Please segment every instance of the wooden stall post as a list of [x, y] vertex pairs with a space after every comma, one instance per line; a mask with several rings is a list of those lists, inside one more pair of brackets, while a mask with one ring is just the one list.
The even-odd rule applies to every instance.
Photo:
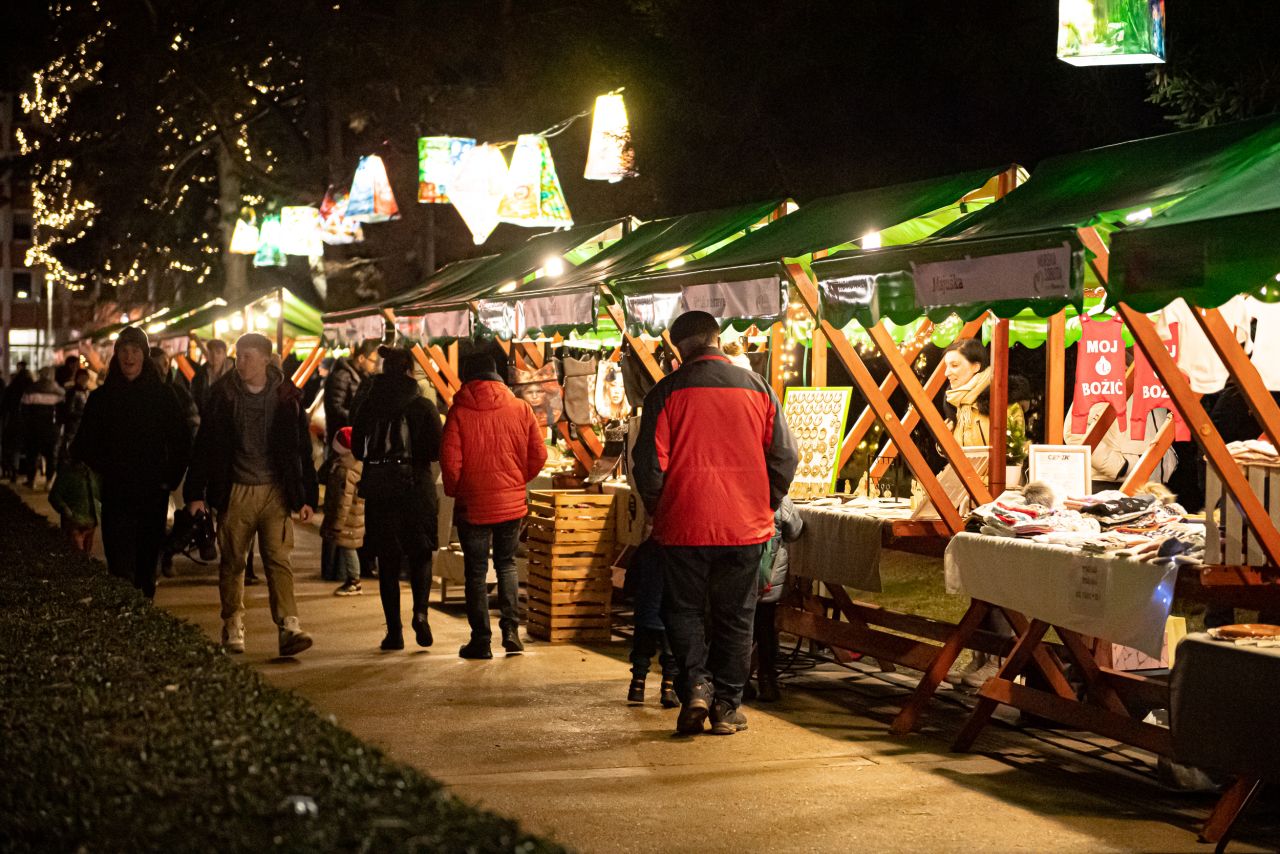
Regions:
[[997, 497], [1005, 491], [1007, 448], [1008, 376], [1009, 356], [1009, 323], [1007, 319], [996, 319], [991, 338], [991, 362], [992, 374], [989, 395], [989, 441], [990, 445], [988, 481], [991, 495]]
[[820, 329], [815, 327], [811, 340], [810, 385], [817, 387], [826, 387], [828, 382], [827, 361], [827, 343], [825, 333]]
[[[666, 375], [643, 340], [637, 336], [628, 333], [625, 317], [620, 306], [616, 303], [606, 302], [605, 305], [610, 317], [628, 342], [653, 380], [657, 382]], [[602, 285], [602, 295], [607, 293]]]
[[1046, 346], [1045, 413], [1045, 444], [1058, 445], [1063, 444], [1063, 438], [1065, 415], [1065, 357], [1066, 341], [1065, 330], [1066, 318], [1064, 309], [1049, 318]]
[[775, 324], [770, 329], [768, 338], [769, 342], [770, 357], [769, 361], [770, 369], [770, 384], [775, 394], [781, 400], [785, 394], [786, 380], [781, 358], [785, 340], [781, 324]]

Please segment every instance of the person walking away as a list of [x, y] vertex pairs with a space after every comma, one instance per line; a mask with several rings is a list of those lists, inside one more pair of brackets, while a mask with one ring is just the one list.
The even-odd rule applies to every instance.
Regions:
[[244, 610], [244, 574], [247, 551], [256, 535], [261, 548], [273, 622], [278, 628], [278, 646], [281, 657], [293, 656], [311, 647], [313, 638], [301, 629], [294, 594], [291, 554], [294, 544], [293, 511], [304, 524], [310, 520], [319, 497], [307, 425], [300, 392], [271, 363], [271, 341], [259, 333], [247, 333], [236, 342], [237, 366], [213, 387], [206, 417], [202, 421], [184, 491], [188, 512], [193, 516], [211, 506], [217, 513], [223, 649], [233, 654], [245, 651]]
[[46, 366], [40, 370], [37, 381], [22, 396], [20, 408], [23, 428], [24, 464], [24, 474], [28, 488], [33, 488], [43, 460], [46, 483], [51, 483], [56, 469], [56, 458], [60, 435], [58, 415], [65, 398], [65, 390], [54, 380], [54, 367]]
[[399, 568], [407, 557], [412, 599], [412, 626], [418, 646], [429, 647], [433, 642], [428, 613], [433, 553], [438, 545], [438, 504], [431, 464], [440, 459], [441, 425], [436, 405], [421, 396], [412, 375], [413, 358], [406, 349], [383, 346], [379, 351], [384, 371], [372, 378], [366, 394], [356, 409], [352, 440], [353, 454], [364, 463], [359, 490], [366, 503], [367, 546], [371, 548], [379, 566], [379, 588], [387, 629], [381, 650], [403, 650]]
[[[670, 335], [680, 356], [681, 368], [664, 378], [646, 395], [634, 459], [633, 481], [654, 522], [654, 537], [663, 547], [665, 571], [664, 622], [681, 671], [676, 688], [682, 704], [676, 731], [687, 735], [701, 732], [709, 715], [713, 733], [727, 735], [746, 729], [747, 721], [739, 708], [748, 676], [762, 547], [775, 535], [774, 517], [788, 490], [798, 462], [796, 445], [772, 388], [758, 375], [731, 364], [719, 347], [719, 322], [708, 313], [695, 311], [681, 315], [671, 326]], [[710, 638], [703, 622], [710, 604]]]
[[209, 404], [212, 389], [215, 384], [234, 368], [234, 361], [228, 355], [226, 342], [219, 339], [211, 339], [205, 342], [206, 361], [197, 368], [192, 381], [191, 394], [199, 412], [203, 415]]
[[164, 533], [169, 492], [182, 482], [191, 451], [191, 437], [177, 399], [148, 359], [147, 335], [138, 327], [128, 327], [119, 333], [104, 384], [90, 394], [71, 451], [72, 458], [85, 463], [98, 474], [101, 482], [101, 523], [104, 549], [109, 572], [130, 582], [148, 598], [154, 598], [156, 569]]
[[674, 708], [680, 705], [674, 686], [678, 671], [678, 665], [667, 636], [661, 613], [663, 590], [663, 572], [661, 548], [650, 536], [637, 548], [626, 571], [625, 585], [632, 597], [634, 609], [634, 630], [630, 660], [632, 668], [632, 678], [628, 691], [628, 703], [644, 703], [645, 685], [654, 655], [658, 655], [662, 673], [660, 701], [663, 708]]
[[19, 361], [0, 402], [0, 473], [12, 482], [16, 481], [24, 438], [21, 421], [21, 399], [34, 382], [25, 361]]
[[74, 379], [66, 394], [63, 405], [61, 418], [62, 424], [62, 433], [61, 444], [58, 456], [60, 460], [68, 458], [70, 450], [81, 423], [90, 392], [89, 386], [90, 374], [87, 369], [81, 368], [76, 371]]
[[101, 516], [100, 489], [97, 476], [88, 466], [71, 458], [68, 453], [61, 461], [49, 495], [49, 503], [59, 514], [61, 528], [77, 550], [87, 554], [92, 552], [96, 530]]
[[[185, 383], [177, 381], [180, 373], [173, 367], [171, 357], [160, 347], [154, 346], [149, 349], [149, 356], [165, 384], [173, 391], [184, 414], [192, 440], [197, 435], [200, 422], [200, 412], [190, 391]], [[166, 578], [174, 576], [173, 560], [175, 553], [167, 536], [160, 559], [160, 572]], [[180, 509], [184, 504], [180, 484], [171, 494], [170, 511]]]
[[524, 650], [519, 636], [518, 581], [515, 558], [521, 520], [527, 515], [526, 487], [537, 475], [548, 458], [542, 431], [530, 406], [511, 392], [497, 372], [496, 364], [490, 355], [478, 352], [465, 359], [462, 373], [463, 385], [453, 400], [444, 427], [441, 462], [444, 492], [455, 499], [455, 519], [464, 555], [465, 595], [471, 638], [458, 652], [463, 659], [488, 659], [492, 657], [487, 576], [490, 551], [497, 576], [502, 644], [508, 655]]
[[362, 463], [355, 459], [351, 450], [352, 428], [348, 427], [338, 431], [334, 441], [334, 462], [329, 471], [324, 501], [324, 519], [320, 533], [326, 541], [334, 544], [334, 563], [343, 582], [335, 592], [337, 596], [360, 595], [362, 591], [356, 550], [362, 546], [365, 538], [365, 501], [357, 494], [362, 471]]
[[776, 702], [781, 698], [777, 682], [777, 656], [779, 643], [776, 622], [776, 612], [789, 570], [789, 553], [787, 544], [798, 539], [803, 530], [803, 520], [789, 497], [784, 499], [775, 516], [775, 535], [765, 547], [760, 566], [760, 593], [756, 608], [753, 633], [756, 652], [756, 697], [763, 702]]

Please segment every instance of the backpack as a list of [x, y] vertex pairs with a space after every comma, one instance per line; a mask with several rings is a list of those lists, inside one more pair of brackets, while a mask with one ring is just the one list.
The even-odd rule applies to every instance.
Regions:
[[392, 499], [403, 499], [407, 491], [413, 489], [415, 484], [411, 433], [406, 412], [402, 411], [392, 417], [375, 419], [364, 438], [363, 459], [364, 466], [357, 494], [362, 498], [375, 500]]

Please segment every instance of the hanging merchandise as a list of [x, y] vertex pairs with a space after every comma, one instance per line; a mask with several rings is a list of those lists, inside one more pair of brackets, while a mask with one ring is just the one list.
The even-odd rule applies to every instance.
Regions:
[[513, 369], [512, 391], [520, 398], [529, 404], [533, 411], [540, 429], [551, 428], [559, 421], [564, 408], [561, 386], [558, 381], [556, 360], [549, 360], [542, 367], [535, 370]]
[[600, 363], [595, 383], [595, 408], [599, 418], [606, 422], [622, 421], [630, 415], [631, 409], [628, 399], [621, 364], [605, 358]]
[[1118, 315], [1108, 319], [1094, 320], [1082, 320], [1080, 341], [1077, 349], [1076, 386], [1072, 411], [1071, 432], [1082, 435], [1088, 430], [1088, 420], [1094, 404], [1108, 403], [1116, 414], [1120, 428], [1123, 433], [1126, 407], [1125, 357], [1126, 349], [1122, 335], [1123, 325]]
[[585, 179], [618, 182], [625, 178], [636, 176], [634, 152], [626, 110], [622, 95], [618, 92], [598, 96], [596, 100], [588, 153], [584, 175]]
[[344, 194], [334, 194], [333, 188], [329, 186], [319, 209], [321, 220], [321, 238], [324, 243], [332, 245], [344, 245], [364, 241], [361, 224], [352, 220], [346, 216], [349, 197]]
[[518, 137], [508, 173], [505, 196], [499, 204], [498, 217], [500, 221], [527, 227], [570, 227], [573, 223], [546, 138], [535, 134], [523, 134]]
[[1059, 24], [1057, 56], [1065, 62], [1079, 66], [1130, 64], [1156, 64], [1165, 62], [1165, 0], [1059, 0]]
[[[1181, 414], [1141, 348], [1135, 348], [1134, 399], [1131, 407], [1129, 437], [1135, 440], [1145, 440], [1147, 415], [1153, 410], [1164, 409], [1171, 413], [1175, 423], [1175, 441], [1189, 441], [1192, 435]], [[1171, 323], [1168, 328], [1170, 337], [1163, 342], [1176, 364], [1178, 356], [1179, 323]]]
[[312, 257], [323, 256], [323, 242], [321, 238], [321, 217], [318, 209], [311, 206], [286, 206], [281, 209], [281, 225], [282, 231], [281, 248], [286, 254]]
[[287, 257], [281, 246], [283, 238], [283, 232], [280, 214], [270, 214], [263, 217], [259, 233], [259, 242], [253, 263], [254, 267], [286, 266], [287, 262]]
[[578, 426], [598, 424], [594, 404], [594, 387], [598, 358], [593, 352], [580, 355], [567, 352], [562, 359], [564, 379], [563, 393], [565, 414], [570, 422]]
[[463, 155], [476, 145], [476, 140], [471, 138], [443, 136], [419, 137], [418, 144], [419, 168], [418, 203], [449, 204], [449, 183], [456, 171]]
[[476, 245], [483, 244], [499, 222], [498, 208], [505, 194], [508, 170], [505, 158], [496, 146], [482, 144], [469, 149], [463, 154], [450, 184], [449, 198], [471, 232]]
[[347, 218], [360, 223], [381, 223], [399, 218], [398, 209], [382, 158], [376, 155], [363, 156], [359, 161], [352, 181], [346, 214]]
[[256, 254], [260, 241], [259, 228], [252, 223], [253, 216], [252, 211], [247, 210], [241, 212], [241, 217], [236, 220], [229, 248], [230, 253], [252, 255]]

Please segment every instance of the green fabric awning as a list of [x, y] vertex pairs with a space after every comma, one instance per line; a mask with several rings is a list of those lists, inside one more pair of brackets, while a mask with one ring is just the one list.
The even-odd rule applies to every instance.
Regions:
[[1280, 270], [1280, 121], [1246, 141], [1255, 158], [1237, 173], [1194, 193], [1140, 226], [1116, 231], [1111, 246], [1109, 296], [1112, 302], [1123, 302], [1141, 311], [1153, 311], [1180, 297], [1199, 307], [1217, 307], [1240, 293], [1259, 292], [1263, 299], [1274, 299]]
[[[1185, 199], [1234, 175], [1256, 161], [1275, 135], [1276, 120], [1269, 118], [1159, 136], [1044, 160], [1029, 180], [996, 203], [941, 229], [926, 241], [897, 249], [847, 253], [813, 263], [813, 270], [820, 282], [823, 313], [836, 324], [855, 318], [870, 325], [887, 316], [899, 324], [922, 315], [938, 318], [952, 311], [971, 318], [988, 309], [1005, 318], [1027, 311], [1046, 317], [1068, 304], [1080, 305], [1088, 273], [1077, 229], [1096, 226], [1105, 235], [1136, 228], [1128, 223], [1162, 207], [1175, 212]], [[995, 286], [996, 298], [975, 298], [951, 305], [932, 305], [916, 293], [915, 278], [922, 264], [955, 266], [958, 282], [971, 270], [974, 282]], [[1042, 289], [1034, 261], [1061, 262], [1061, 247], [1070, 252], [1070, 262], [1058, 266], [1070, 275], [1065, 287]], [[1027, 262], [1002, 279], [992, 272], [1013, 265], [1020, 253]], [[947, 268], [941, 266], [927, 268], [932, 275]]]
[[396, 310], [428, 301], [437, 293], [475, 272], [499, 257], [495, 254], [469, 259], [464, 259], [447, 264], [429, 276], [421, 285], [404, 293], [393, 296], [372, 307], [368, 313], [373, 313], [384, 308]]
[[[229, 341], [248, 331], [257, 331], [274, 340], [277, 326], [270, 307], [283, 292], [282, 308], [286, 337], [293, 338], [320, 336], [323, 328], [320, 311], [294, 294], [288, 289], [269, 288], [223, 305], [214, 305], [203, 309], [165, 330], [165, 337], [187, 334], [206, 339], [217, 337]], [[244, 318], [246, 311], [249, 316], [247, 325], [242, 321], [232, 321], [235, 316]], [[226, 323], [225, 328], [218, 328], [219, 320]], [[242, 325], [238, 330], [233, 322]]]

